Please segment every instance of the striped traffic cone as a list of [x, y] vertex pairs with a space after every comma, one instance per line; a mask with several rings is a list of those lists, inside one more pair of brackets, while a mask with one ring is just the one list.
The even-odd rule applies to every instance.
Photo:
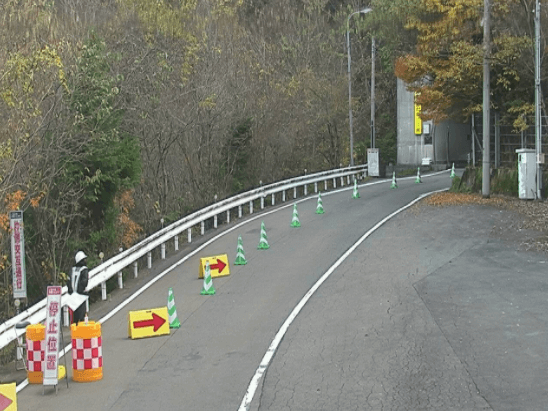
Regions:
[[393, 189], [398, 188], [398, 185], [397, 185], [395, 172], [393, 172], [393, 176], [391, 186], [390, 188]]
[[420, 167], [418, 167], [416, 181], [415, 179], [415, 183], [422, 183], [420, 172]]
[[322, 201], [321, 196], [321, 192], [319, 192], [318, 197], [317, 207], [316, 210], [316, 214], [324, 214], [323, 204]]
[[201, 292], [201, 295], [214, 295], [216, 291], [215, 291], [211, 275], [210, 270], [209, 262], [206, 262], [205, 272], [204, 275], [203, 288]]
[[297, 206], [295, 203], [293, 209], [293, 214], [292, 218], [291, 227], [299, 227], [301, 226], [298, 215]]
[[178, 318], [175, 304], [174, 299], [173, 291], [172, 288], [169, 288], [168, 297], [168, 302], [167, 304], [169, 320], [169, 327], [172, 328], [180, 328], [181, 324]]
[[247, 264], [247, 260], [246, 260], [244, 252], [242, 239], [240, 235], [238, 238], [237, 254], [236, 259], [234, 264], [237, 265], [243, 265]]
[[260, 249], [264, 250], [269, 249], [269, 245], [267, 239], [266, 231], [265, 229], [264, 222], [262, 222], [261, 225], [260, 241], [258, 245], [258, 249]]
[[354, 199], [360, 198], [360, 196], [358, 190], [357, 181], [355, 178], [354, 183], [354, 187], [352, 197]]
[[455, 171], [454, 164], [453, 162], [452, 167], [450, 177], [453, 178], [456, 176]]

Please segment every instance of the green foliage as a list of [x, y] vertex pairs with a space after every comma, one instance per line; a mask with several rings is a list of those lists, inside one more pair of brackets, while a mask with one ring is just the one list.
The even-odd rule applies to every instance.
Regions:
[[384, 135], [376, 138], [376, 142], [375, 146], [379, 149], [379, 154], [381, 163], [387, 164], [391, 163], [396, 165], [397, 157], [397, 136], [395, 130], [390, 130]]
[[232, 130], [230, 138], [227, 142], [227, 146], [225, 150], [227, 170], [230, 170], [232, 177], [232, 192], [238, 192], [250, 186], [252, 177], [249, 168], [251, 148], [250, 146], [252, 138], [252, 118], [247, 118], [236, 124]]
[[64, 171], [64, 177], [69, 183], [80, 187], [85, 192], [80, 206], [86, 216], [83, 222], [87, 239], [90, 243], [91, 249], [102, 243], [104, 248], [115, 239], [114, 227], [117, 213], [114, 208], [114, 199], [121, 190], [133, 187], [138, 183], [141, 165], [139, 143], [135, 137], [120, 130], [120, 125], [124, 112], [117, 107], [118, 84], [122, 78], [112, 75], [110, 71], [110, 60], [113, 56], [107, 52], [105, 43], [93, 34], [82, 48], [82, 52], [77, 62], [76, 72], [70, 79], [70, 107], [75, 119], [72, 129], [72, 138], [67, 149], [69, 156], [65, 157], [61, 166]]

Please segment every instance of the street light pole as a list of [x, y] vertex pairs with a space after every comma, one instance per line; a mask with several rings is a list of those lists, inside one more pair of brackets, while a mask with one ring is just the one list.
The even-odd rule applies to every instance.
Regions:
[[349, 118], [350, 140], [350, 166], [354, 166], [353, 151], [353, 125], [352, 108], [351, 85], [351, 60], [350, 41], [349, 26], [351, 17], [356, 14], [365, 14], [373, 10], [370, 8], [365, 8], [361, 10], [351, 13], [347, 18], [347, 27], [346, 36], [347, 50], [348, 72], [348, 79], [349, 101]]

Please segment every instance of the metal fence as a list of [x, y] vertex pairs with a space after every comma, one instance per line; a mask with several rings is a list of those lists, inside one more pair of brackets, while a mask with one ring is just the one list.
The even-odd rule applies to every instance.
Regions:
[[[146, 255], [148, 268], [152, 268], [152, 252], [159, 247], [161, 248], [161, 259], [165, 258], [165, 243], [174, 240], [174, 250], [178, 250], [178, 236], [187, 231], [188, 242], [192, 242], [192, 228], [199, 226], [202, 236], [205, 231], [205, 222], [213, 217], [213, 227], [217, 228], [218, 216], [226, 213], [226, 222], [230, 222], [231, 211], [237, 208], [239, 219], [243, 216], [244, 206], [248, 204], [248, 211], [251, 215], [254, 210], [254, 202], [259, 200], [261, 209], [265, 207], [265, 203], [270, 198], [271, 205], [275, 205], [276, 195], [281, 195], [282, 202], [288, 200], [291, 193], [295, 199], [299, 194], [307, 197], [309, 186], [313, 185], [314, 194], [318, 192], [319, 184], [323, 183], [323, 188], [326, 192], [330, 183], [332, 188], [336, 188], [338, 184], [342, 186], [351, 184], [354, 178], [360, 179], [367, 174], [367, 165], [362, 165], [325, 171], [293, 178], [257, 188], [250, 191], [227, 198], [193, 213], [163, 228], [132, 247], [123, 251], [89, 271], [88, 291], [100, 286], [103, 300], [107, 298], [106, 287], [106, 281], [117, 275], [119, 288], [123, 288], [123, 281], [122, 270], [133, 265], [134, 275], [138, 276], [138, 260]], [[43, 322], [46, 318], [46, 299], [44, 299], [0, 325], [0, 348], [3, 348], [19, 336], [25, 333], [25, 329], [15, 329], [16, 324], [26, 321], [35, 324]], [[63, 287], [62, 303], [64, 307], [68, 296], [67, 286]], [[65, 306], [64, 324], [68, 327], [68, 313]]]

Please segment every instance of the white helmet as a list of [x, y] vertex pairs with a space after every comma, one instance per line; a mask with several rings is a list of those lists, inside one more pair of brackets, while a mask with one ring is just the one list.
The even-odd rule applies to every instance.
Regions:
[[77, 264], [84, 259], [87, 258], [86, 254], [82, 251], [78, 251], [75, 256], [75, 263]]

